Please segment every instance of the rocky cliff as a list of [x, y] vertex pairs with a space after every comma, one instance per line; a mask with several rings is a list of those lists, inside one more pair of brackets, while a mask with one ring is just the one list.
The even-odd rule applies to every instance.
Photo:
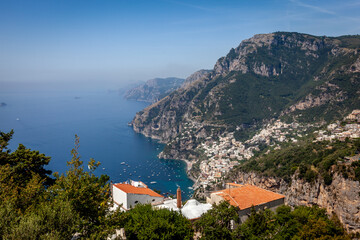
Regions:
[[285, 203], [291, 206], [300, 205], [304, 205], [308, 206], [315, 205], [325, 208], [330, 215], [335, 213], [339, 218], [348, 232], [360, 232], [360, 187], [359, 182], [344, 178], [341, 174], [337, 173], [334, 174], [332, 183], [328, 186], [320, 179], [310, 183], [298, 178], [296, 174], [292, 175], [290, 184], [279, 178], [266, 177], [262, 177], [254, 173], [249, 173], [239, 172], [232, 179], [238, 183], [255, 185], [285, 195]]
[[178, 88], [183, 84], [185, 80], [178, 78], [171, 77], [169, 78], [157, 78], [146, 81], [145, 83], [126, 91], [124, 96], [126, 99], [140, 101], [151, 102], [155, 102], [159, 100]]

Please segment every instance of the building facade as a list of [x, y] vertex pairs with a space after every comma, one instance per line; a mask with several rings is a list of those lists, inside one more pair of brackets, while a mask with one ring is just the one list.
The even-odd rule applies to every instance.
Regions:
[[133, 207], [137, 204], [141, 203], [142, 204], [157, 204], [163, 202], [164, 196], [157, 193], [149, 188], [143, 183], [139, 181], [131, 181], [129, 182], [112, 184], [111, 188], [112, 190], [112, 197], [116, 207], [120, 207], [126, 211]]

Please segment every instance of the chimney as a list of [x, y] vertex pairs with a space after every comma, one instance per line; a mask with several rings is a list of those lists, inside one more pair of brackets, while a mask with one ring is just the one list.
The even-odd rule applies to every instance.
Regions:
[[177, 208], [179, 208], [180, 209], [182, 205], [181, 196], [181, 191], [180, 187], [178, 187], [177, 192]]

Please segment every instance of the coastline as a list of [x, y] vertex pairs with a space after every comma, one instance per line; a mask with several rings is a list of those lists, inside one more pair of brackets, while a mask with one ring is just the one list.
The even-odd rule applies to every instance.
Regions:
[[[187, 178], [191, 180], [193, 182], [192, 187], [194, 189], [198, 187], [197, 183], [198, 181], [198, 179], [194, 178], [190, 173], [190, 172], [192, 168], [193, 162], [189, 160], [185, 159], [170, 159], [168, 160], [177, 160], [184, 161], [186, 164], [186, 174]], [[148, 135], [136, 130], [133, 125], [132, 122], [128, 122], [128, 126], [131, 127], [134, 132], [139, 134], [147, 138], [149, 138], [158, 142], [165, 145], [166, 143], [155, 137]], [[163, 154], [162, 149], [160, 153], [156, 154], [159, 159], [167, 159], [169, 158], [164, 157]]]
[[186, 172], [190, 171], [192, 167], [192, 163], [193, 164], [191, 161], [184, 159], [180, 159], [185, 162], [187, 166]]
[[194, 190], [197, 186], [197, 179], [194, 178], [190, 173], [191, 167], [192, 169], [193, 162], [190, 161], [185, 159], [180, 159], [186, 163], [187, 167], [186, 171], [188, 178], [192, 180], [193, 182], [193, 186], [192, 186]]

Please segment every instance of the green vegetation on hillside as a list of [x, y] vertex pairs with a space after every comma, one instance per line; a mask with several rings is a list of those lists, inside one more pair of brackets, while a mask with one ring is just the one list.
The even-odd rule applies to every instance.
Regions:
[[345, 176], [352, 176], [355, 180], [359, 179], [355, 173], [355, 172], [360, 171], [360, 168], [357, 166], [359, 161], [354, 162], [353, 167], [348, 166], [344, 167], [342, 163], [345, 161], [344, 157], [348, 156], [352, 156], [360, 152], [360, 140], [348, 141], [343, 142], [339, 141], [331, 142], [319, 142], [303, 141], [298, 144], [285, 147], [279, 150], [273, 151], [268, 154], [264, 154], [259, 157], [246, 162], [234, 168], [229, 176], [235, 174], [239, 171], [251, 172], [252, 171], [259, 173], [265, 176], [278, 177], [288, 181], [295, 172], [298, 171], [298, 177], [307, 181], [311, 182], [320, 177], [324, 180], [325, 184], [329, 185], [332, 181], [332, 167], [335, 166], [340, 171], [348, 175]]
[[[238, 72], [232, 71], [224, 75], [216, 77], [207, 83], [205, 87], [201, 89], [195, 99], [198, 103], [203, 114], [203, 119], [209, 121], [220, 122], [232, 125], [253, 124], [263, 120], [279, 116], [282, 110], [303, 98], [310, 92], [318, 96], [321, 92], [315, 92], [315, 87], [322, 84], [327, 80], [324, 76], [344, 66], [354, 62], [355, 55], [342, 55], [334, 57], [330, 53], [333, 46], [327, 44], [323, 38], [308, 35], [293, 33], [276, 33], [274, 37], [274, 43], [269, 47], [259, 47], [253, 52], [246, 55], [246, 65], [250, 70], [259, 69], [262, 64], [266, 69], [268, 76], [262, 76], [251, 71], [245, 74]], [[294, 42], [308, 41], [318, 46], [318, 50], [309, 52], [303, 49]], [[229, 63], [237, 58], [235, 50], [233, 48], [226, 57], [221, 60]], [[213, 97], [217, 98], [217, 105], [207, 103]], [[334, 80], [334, 84], [339, 81], [344, 81], [345, 76], [338, 76], [342, 79]], [[344, 86], [340, 86], [345, 89], [351, 91], [352, 87]], [[314, 79], [315, 75], [319, 78], [315, 81]], [[209, 95], [210, 90], [213, 94]], [[344, 37], [343, 40], [349, 39]]]

